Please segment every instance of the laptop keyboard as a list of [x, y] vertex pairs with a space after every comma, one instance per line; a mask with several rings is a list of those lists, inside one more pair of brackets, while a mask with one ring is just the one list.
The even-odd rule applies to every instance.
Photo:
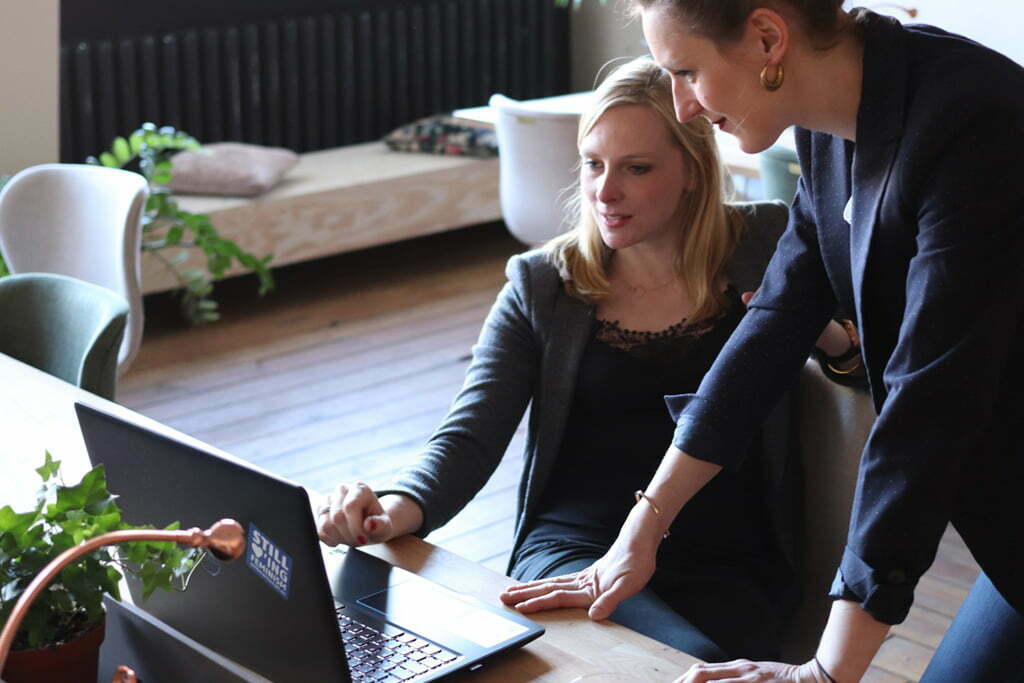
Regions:
[[338, 618], [352, 681], [368, 681], [383, 683], [391, 683], [416, 679], [459, 658], [459, 655], [388, 625], [383, 633], [344, 614], [338, 609]]

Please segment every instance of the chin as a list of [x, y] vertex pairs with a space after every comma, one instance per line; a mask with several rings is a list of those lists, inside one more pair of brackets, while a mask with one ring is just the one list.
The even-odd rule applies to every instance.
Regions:
[[745, 153], [750, 154], [757, 154], [764, 151], [774, 145], [782, 133], [780, 132], [773, 134], [759, 134], [750, 130], [742, 129], [733, 136], [737, 139], [739, 148]]
[[620, 250], [628, 247], [632, 245], [632, 241], [625, 235], [612, 233], [611, 235], [603, 231], [601, 233], [601, 239], [603, 243], [608, 249], [615, 250]]

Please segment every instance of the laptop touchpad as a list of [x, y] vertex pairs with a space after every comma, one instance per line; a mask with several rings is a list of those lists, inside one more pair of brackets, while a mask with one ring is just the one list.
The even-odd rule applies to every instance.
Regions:
[[485, 648], [490, 648], [528, 630], [526, 626], [505, 618], [465, 599], [460, 595], [435, 584], [415, 578], [357, 600], [361, 604], [386, 615], [387, 619], [410, 630], [426, 634], [438, 628]]

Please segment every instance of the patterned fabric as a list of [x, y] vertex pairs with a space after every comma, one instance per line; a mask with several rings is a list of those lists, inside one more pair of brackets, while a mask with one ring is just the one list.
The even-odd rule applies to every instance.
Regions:
[[390, 149], [397, 151], [469, 156], [480, 158], [489, 158], [497, 156], [498, 152], [496, 135], [493, 129], [485, 124], [475, 125], [463, 119], [454, 118], [449, 114], [442, 114], [418, 120], [400, 127], [385, 136], [384, 141]]

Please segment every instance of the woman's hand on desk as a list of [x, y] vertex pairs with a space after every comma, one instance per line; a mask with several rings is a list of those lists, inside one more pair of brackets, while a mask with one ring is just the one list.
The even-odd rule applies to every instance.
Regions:
[[637, 506], [631, 511], [618, 537], [606, 553], [591, 566], [574, 573], [541, 579], [508, 587], [500, 596], [503, 602], [524, 614], [566, 607], [587, 608], [589, 618], [602, 621], [610, 616], [622, 601], [641, 591], [653, 576], [656, 566], [656, 554], [661, 535], [648, 533], [652, 528], [650, 510], [645, 506]]
[[508, 587], [500, 596], [504, 603], [525, 614], [552, 609], [571, 607], [588, 609], [588, 616], [594, 620], [601, 620], [610, 616], [621, 602], [642, 590], [649, 581], [655, 570], [654, 556], [618, 548], [614, 543], [607, 553], [588, 568], [569, 574], [541, 579]]
[[339, 485], [334, 494], [328, 496], [318, 511], [317, 522], [320, 539], [331, 547], [340, 544], [355, 546], [385, 542], [398, 536], [413, 532], [421, 526], [423, 519], [422, 512], [417, 504], [405, 495], [392, 494], [378, 498], [371, 488], [362, 482]]
[[762, 683], [828, 683], [827, 679], [821, 675], [813, 660], [800, 666], [770, 662], [752, 662], [748, 660], [736, 660], [722, 663], [705, 663], [693, 665], [681, 678], [676, 679], [675, 683], [705, 683], [715, 681], [727, 681], [731, 682], [748, 681]]

